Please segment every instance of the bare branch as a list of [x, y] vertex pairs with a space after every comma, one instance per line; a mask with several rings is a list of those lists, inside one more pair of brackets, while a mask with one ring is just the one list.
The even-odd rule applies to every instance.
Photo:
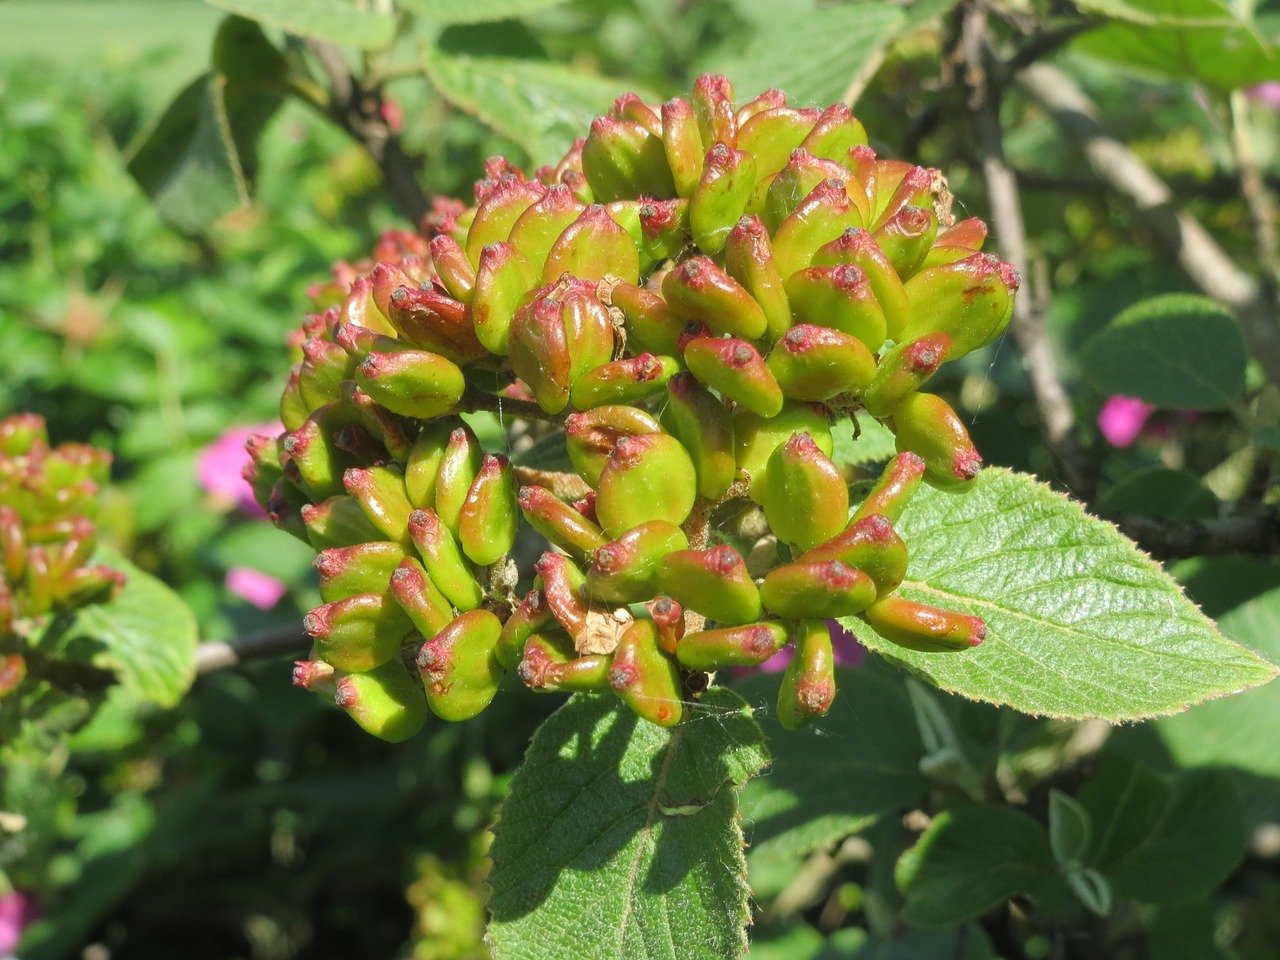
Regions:
[[196, 673], [201, 674], [239, 665], [248, 660], [279, 656], [292, 653], [304, 657], [312, 640], [298, 625], [292, 624], [242, 636], [229, 641], [213, 641], [199, 644], [196, 653]]
[[1081, 147], [1094, 168], [1112, 187], [1131, 199], [1154, 234], [1204, 293], [1231, 307], [1246, 342], [1272, 382], [1280, 383], [1280, 331], [1274, 294], [1234, 263], [1195, 218], [1175, 207], [1173, 192], [1126, 146], [1105, 133], [1098, 120], [1095, 106], [1063, 70], [1046, 64], [1035, 64], [1022, 71], [1017, 78], [1024, 88]]
[[1167, 560], [1212, 554], [1239, 553], [1273, 556], [1280, 552], [1280, 511], [1273, 508], [1262, 512], [1230, 517], [1199, 520], [1176, 520], [1128, 514], [1109, 517], [1123, 533], [1135, 541], [1156, 559]]
[[1024, 291], [1016, 300], [1010, 331], [1027, 372], [1042, 421], [1046, 440], [1062, 469], [1067, 484], [1079, 497], [1088, 498], [1093, 487], [1087, 459], [1077, 443], [1073, 408], [1057, 369], [1045, 327], [1046, 291], [1035, 290], [1037, 276], [1031, 270], [1021, 206], [1016, 177], [1004, 158], [999, 114], [1001, 89], [993, 76], [994, 61], [989, 48], [985, 10], [975, 5], [965, 10], [961, 38], [965, 67], [962, 75], [969, 94], [971, 122], [991, 204], [992, 218], [1002, 255], [1024, 272]]

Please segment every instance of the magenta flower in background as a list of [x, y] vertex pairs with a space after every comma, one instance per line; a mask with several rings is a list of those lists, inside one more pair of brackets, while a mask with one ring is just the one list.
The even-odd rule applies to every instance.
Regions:
[[233, 505], [250, 517], [265, 517], [265, 513], [255, 500], [252, 489], [243, 476], [244, 467], [251, 462], [244, 445], [252, 434], [278, 435], [283, 429], [280, 423], [266, 423], [255, 425], [230, 428], [202, 450], [197, 461], [197, 474], [201, 487], [214, 498]]
[[[856, 667], [862, 664], [866, 651], [855, 635], [835, 620], [826, 620], [827, 626], [833, 642], [833, 650], [836, 664], [842, 666]], [[790, 663], [794, 647], [789, 643], [766, 661], [754, 669], [769, 672], [781, 672]], [[750, 672], [744, 669], [743, 673]]]
[[1106, 440], [1112, 445], [1118, 447], [1126, 447], [1135, 442], [1155, 408], [1140, 399], [1116, 395], [1109, 398], [1098, 414], [1098, 426]]
[[227, 572], [225, 580], [226, 589], [231, 593], [258, 608], [264, 610], [273, 608], [280, 600], [287, 590], [286, 584], [274, 577], [248, 567], [232, 567]]
[[1280, 81], [1268, 81], [1246, 89], [1245, 93], [1248, 99], [1260, 104], [1270, 109], [1280, 111]]
[[0, 897], [0, 956], [8, 957], [12, 954], [20, 940], [23, 930], [41, 916], [38, 904], [33, 897], [13, 889], [11, 892]]

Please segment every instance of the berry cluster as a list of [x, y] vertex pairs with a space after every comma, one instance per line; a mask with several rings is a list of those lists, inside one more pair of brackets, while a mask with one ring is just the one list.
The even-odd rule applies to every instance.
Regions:
[[[827, 618], [861, 616], [883, 636], [914, 649], [962, 650], [985, 635], [980, 619], [913, 603], [894, 593], [906, 573], [907, 548], [893, 528], [918, 483], [961, 488], [982, 466], [961, 420], [942, 398], [917, 391], [939, 366], [994, 340], [1009, 322], [1018, 274], [982, 248], [982, 223], [951, 220], [938, 172], [875, 156], [861, 125], [844, 106], [798, 110], [772, 90], [737, 108], [724, 77], [702, 76], [689, 97], [650, 107], [632, 94], [621, 99], [559, 163], [528, 177], [501, 158], [489, 162], [472, 207], [439, 202], [423, 236], [385, 237], [378, 263], [347, 270], [335, 304], [306, 320], [299, 337], [301, 357], [282, 399], [283, 436], [251, 440], [251, 479], [274, 520], [317, 548], [323, 604], [305, 619], [316, 647], [294, 676], [300, 685], [331, 691], [365, 729], [391, 740], [413, 735], [429, 710], [450, 721], [471, 717], [488, 705], [505, 670], [541, 690], [612, 690], [644, 719], [671, 725], [711, 670], [763, 663], [790, 640], [796, 651], [781, 684], [778, 713], [793, 728], [827, 711], [835, 692]], [[847, 479], [832, 459], [832, 424], [864, 411], [893, 429], [900, 452], [852, 514]], [[561, 446], [567, 469], [533, 469], [484, 450], [460, 413], [494, 409], [517, 418], [526, 436]], [[524, 572], [512, 559], [527, 552], [522, 520], [552, 545]], [[534, 586], [519, 599], [515, 585], [531, 575]]]
[[27, 673], [23, 648], [35, 625], [46, 615], [109, 599], [124, 583], [124, 575], [108, 567], [87, 562], [96, 547], [95, 514], [99, 490], [107, 482], [111, 459], [109, 453], [83, 444], [65, 443], [50, 449], [45, 421], [35, 414], [17, 414], [0, 420], [0, 670], [0, 698], [15, 689]]

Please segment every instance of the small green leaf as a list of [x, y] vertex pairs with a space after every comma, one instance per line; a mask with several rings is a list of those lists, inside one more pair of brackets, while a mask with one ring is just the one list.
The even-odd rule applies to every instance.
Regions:
[[1244, 855], [1243, 816], [1237, 791], [1227, 774], [1217, 771], [1194, 771], [1166, 779], [1145, 766], [1123, 758], [1107, 755], [1076, 797], [1089, 814], [1095, 838], [1086, 860], [1104, 874], [1116, 895], [1149, 902], [1176, 902], [1208, 894], [1233, 871]]
[[917, 843], [899, 858], [894, 877], [905, 898], [903, 916], [909, 923], [928, 928], [949, 926], [974, 918], [1015, 895], [1022, 894], [1034, 897], [1056, 871], [1044, 828], [1030, 816], [1010, 807], [959, 807], [939, 814]]
[[1178, 712], [1189, 705], [1268, 682], [1278, 674], [1275, 666], [1222, 636], [1161, 569], [1109, 524], [1086, 515], [1080, 506], [1025, 475], [988, 468], [960, 495], [921, 488], [898, 525], [912, 553], [907, 579], [900, 592], [910, 599], [977, 615], [987, 621], [988, 635], [980, 647], [944, 654], [909, 651], [881, 639], [859, 619], [846, 622], [864, 643], [946, 690], [1037, 714], [1077, 719], [1099, 717], [1114, 721]]
[[681, 725], [667, 730], [640, 720], [611, 696], [577, 696], [547, 720], [534, 736], [524, 763], [512, 780], [492, 848], [490, 943], [496, 960], [595, 960], [737, 957], [745, 947], [748, 910], [742, 838], [737, 815], [737, 788], [767, 763], [763, 735], [742, 700], [722, 687], [708, 690]]
[[94, 665], [114, 671], [125, 689], [134, 695], [166, 707], [175, 706], [194, 680], [197, 627], [195, 618], [185, 604], [164, 584], [112, 551], [102, 548], [91, 562], [105, 564], [126, 574], [127, 581], [119, 595], [109, 603], [91, 605], [77, 609], [67, 639], [84, 638], [92, 651], [91, 661]]
[[1240, 14], [1234, 5], [1220, 0], [1180, 0], [1175, 5], [1166, 0], [1076, 0], [1080, 8], [1114, 18], [1114, 22], [1088, 32], [1075, 40], [1072, 48], [1112, 61], [1128, 69], [1202, 82], [1226, 91], [1276, 78], [1276, 45], [1268, 40], [1258, 24]]
[[[862, 830], [886, 811], [918, 804], [928, 785], [917, 764], [924, 751], [900, 671], [870, 664], [858, 670], [840, 670], [837, 676], [837, 695], [831, 711], [806, 732], [786, 732], [778, 725], [773, 705], [777, 697], [778, 674], [759, 674], [742, 681], [736, 688], [749, 702], [760, 706], [757, 716], [771, 742], [786, 745], [775, 758], [768, 776], [748, 782], [740, 802], [745, 820], [752, 825], [750, 836], [752, 862], [761, 857], [801, 857], [824, 845]], [[832, 737], [837, 738], [841, 748], [832, 750]]]
[[1091, 842], [1091, 823], [1088, 813], [1072, 796], [1052, 788], [1049, 795], [1049, 834], [1050, 844], [1055, 860], [1063, 866], [1075, 866], [1082, 862]]
[[296, 0], [205, 0], [212, 5], [294, 34], [328, 40], [341, 45], [370, 49], [389, 45], [395, 34], [396, 19], [392, 14], [378, 11], [377, 5], [359, 5], [353, 0], [307, 0], [301, 3]]
[[[452, 55], [438, 48], [426, 55], [424, 67], [430, 80], [447, 99], [523, 147], [536, 164], [557, 162], [576, 137], [584, 136], [593, 118], [607, 110], [614, 99], [635, 86], [554, 63], [512, 58]], [[655, 99], [642, 90], [636, 90], [643, 98]]]
[[169, 105], [164, 114], [127, 149], [126, 168], [153, 201], [161, 218], [187, 234], [201, 231], [234, 207], [249, 203], [249, 189], [256, 165], [256, 143], [263, 129], [283, 101], [285, 65], [282, 55], [265, 37], [256, 23], [237, 17], [225, 18], [214, 39], [213, 71], [192, 81]]
[[400, 7], [428, 18], [435, 23], [452, 24], [489, 22], [519, 16], [563, 3], [565, 0], [399, 0]]
[[1230, 313], [1218, 303], [1198, 295], [1170, 294], [1147, 299], [1127, 309], [1081, 347], [1080, 368], [1092, 384], [1105, 393], [1137, 397], [1161, 408], [1207, 410], [1226, 409], [1244, 388], [1247, 351]]
[[1097, 916], [1105, 916], [1110, 912], [1112, 904], [1112, 895], [1110, 886], [1105, 877], [1097, 871], [1092, 869], [1070, 870], [1065, 876], [1067, 884], [1084, 906]]
[[1218, 499], [1196, 476], [1186, 471], [1169, 468], [1153, 468], [1131, 474], [1103, 491], [1096, 502], [1099, 510], [1107, 515], [1128, 512], [1169, 519], [1198, 519], [1217, 515]]
[[887, 461], [896, 454], [895, 437], [890, 429], [868, 415], [859, 418], [856, 433], [851, 420], [842, 420], [832, 425], [833, 452], [832, 460], [839, 465], [856, 466]]
[[737, 61], [723, 65], [723, 71], [733, 82], [740, 100], [751, 97], [770, 87], [776, 87], [784, 91], [792, 101], [801, 105], [828, 104], [841, 98], [853, 78], [877, 57], [906, 21], [906, 14], [895, 4], [872, 0], [856, 4], [826, 6], [806, 15], [779, 22], [760, 32]]

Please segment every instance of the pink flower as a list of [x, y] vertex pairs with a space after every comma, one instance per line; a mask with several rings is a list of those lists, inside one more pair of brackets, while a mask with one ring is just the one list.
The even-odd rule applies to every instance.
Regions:
[[0, 955], [5, 956], [12, 954], [20, 940], [23, 930], [40, 916], [39, 906], [33, 897], [16, 890], [0, 896]]
[[1272, 110], [1280, 111], [1280, 81], [1269, 81], [1247, 88], [1245, 92], [1248, 99]]
[[278, 603], [287, 590], [287, 586], [281, 581], [269, 575], [247, 567], [233, 567], [226, 572], [225, 585], [229, 592], [260, 609], [271, 609]]
[[1110, 444], [1117, 447], [1127, 447], [1137, 439], [1155, 408], [1140, 399], [1116, 395], [1108, 398], [1098, 415], [1098, 426], [1103, 435]]
[[[842, 666], [856, 667], [860, 665], [865, 655], [865, 649], [854, 634], [835, 620], [826, 620], [832, 640], [836, 664]], [[784, 670], [790, 662], [793, 652], [793, 646], [788, 644], [755, 669], [767, 672], [778, 672]]]
[[244, 445], [252, 434], [278, 435], [283, 429], [279, 423], [267, 423], [254, 426], [231, 427], [202, 450], [197, 461], [197, 475], [202, 488], [217, 500], [238, 508], [251, 517], [265, 517], [265, 513], [255, 500], [251, 486], [244, 478], [243, 471], [251, 462]]

